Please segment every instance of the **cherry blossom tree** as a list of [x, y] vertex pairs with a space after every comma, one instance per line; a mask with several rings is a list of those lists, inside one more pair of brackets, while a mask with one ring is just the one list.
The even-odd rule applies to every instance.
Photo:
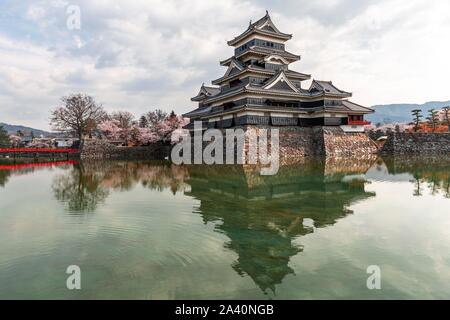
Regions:
[[164, 143], [171, 143], [172, 141], [172, 134], [175, 130], [180, 129], [186, 124], [186, 120], [184, 118], [177, 116], [170, 116], [172, 117], [168, 117], [161, 122], [156, 125], [155, 127], [155, 131], [158, 137], [158, 140]]
[[[147, 113], [148, 118], [151, 119], [146, 127], [142, 127], [142, 122], [138, 123], [131, 120], [133, 118], [131, 114], [120, 119], [119, 115], [127, 115], [127, 113], [121, 112], [109, 117], [109, 119], [102, 122], [98, 125], [98, 129], [110, 140], [125, 140], [127, 144], [136, 145], [148, 145], [154, 143], [168, 144], [177, 142], [183, 133], [181, 129], [188, 121], [182, 117], [178, 116], [173, 112], [169, 115], [160, 110], [155, 110], [157, 111]], [[175, 132], [175, 141], [173, 138]]]
[[35, 139], [27, 145], [29, 146], [27, 147], [32, 148], [52, 148], [53, 146], [51, 142], [52, 141], [47, 140]]
[[153, 131], [148, 128], [137, 128], [137, 129], [139, 132], [138, 141], [140, 145], [146, 145], [157, 142], [157, 137]]
[[119, 121], [115, 120], [108, 120], [101, 122], [98, 126], [98, 128], [108, 139], [113, 140], [117, 140], [121, 139], [121, 134], [122, 130], [120, 127]]
[[20, 146], [22, 143], [22, 137], [21, 137], [17, 135], [10, 135], [9, 137], [11, 145], [15, 148]]

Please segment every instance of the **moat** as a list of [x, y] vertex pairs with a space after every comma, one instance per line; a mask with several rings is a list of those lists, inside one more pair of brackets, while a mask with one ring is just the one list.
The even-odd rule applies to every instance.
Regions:
[[[410, 157], [406, 159], [374, 158], [356, 160], [306, 159], [297, 165], [281, 167], [276, 176], [260, 176], [254, 168], [237, 166], [176, 166], [167, 162], [79, 161], [34, 164], [0, 161], [0, 299], [254, 299], [333, 299], [450, 298], [450, 159]], [[66, 289], [66, 267], [77, 264], [81, 270], [81, 290]], [[366, 268], [375, 264], [381, 268], [381, 290], [368, 290]]]

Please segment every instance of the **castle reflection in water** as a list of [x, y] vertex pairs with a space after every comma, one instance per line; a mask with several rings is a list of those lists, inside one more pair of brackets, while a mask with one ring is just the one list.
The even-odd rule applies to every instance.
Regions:
[[[365, 191], [365, 178], [359, 174], [368, 170], [373, 161], [365, 160], [353, 165], [328, 161], [312, 161], [289, 167], [282, 167], [276, 176], [261, 176], [254, 168], [232, 167], [190, 167], [188, 183], [192, 190], [186, 193], [201, 201], [197, 211], [202, 217], [205, 223], [213, 222], [217, 231], [223, 233], [230, 239], [226, 244], [227, 248], [233, 251], [239, 256], [232, 266], [237, 273], [250, 276], [264, 293], [268, 288], [275, 292], [275, 285], [280, 284], [286, 275], [294, 272], [289, 266], [290, 258], [302, 251], [303, 247], [294, 244], [294, 239], [312, 232], [316, 228], [321, 228], [332, 225], [338, 220], [353, 212], [347, 208], [353, 203], [376, 195]], [[350, 174], [344, 174], [342, 165], [346, 165]]]
[[[137, 185], [154, 190], [178, 192], [198, 200], [199, 205], [193, 208], [193, 213], [200, 215], [205, 224], [213, 223], [215, 231], [227, 236], [225, 247], [237, 254], [237, 259], [231, 262], [231, 266], [238, 274], [251, 277], [262, 291], [273, 290], [289, 274], [294, 272], [289, 265], [290, 258], [304, 250], [295, 239], [313, 232], [317, 228], [333, 226], [337, 221], [351, 214], [350, 205], [377, 196], [372, 192], [368, 192], [365, 187], [369, 182], [365, 174], [370, 170], [372, 176], [379, 175], [382, 180], [393, 174], [407, 173], [413, 178], [409, 180], [418, 186], [414, 189], [418, 196], [427, 187], [433, 192], [438, 190], [449, 198], [450, 165], [439, 160], [390, 159], [385, 161], [374, 158], [355, 160], [311, 159], [293, 166], [281, 167], [276, 176], [260, 176], [258, 168], [239, 166], [176, 166], [166, 162], [90, 162], [62, 164], [62, 171], [54, 176], [52, 186], [54, 197], [63, 203], [68, 213], [77, 215], [95, 211], [108, 197], [110, 193], [131, 190]], [[25, 174], [40, 169], [27, 167], [16, 171], [0, 170], [0, 186], [5, 185], [11, 175]]]

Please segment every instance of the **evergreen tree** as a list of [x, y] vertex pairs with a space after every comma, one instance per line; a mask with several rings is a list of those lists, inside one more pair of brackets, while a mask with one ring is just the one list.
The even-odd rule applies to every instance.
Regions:
[[418, 131], [421, 118], [423, 117], [421, 113], [422, 111], [419, 109], [415, 109], [411, 111], [414, 118], [413, 120], [414, 126], [414, 131], [416, 132]]
[[140, 118], [139, 123], [139, 127], [142, 128], [147, 128], [148, 126], [148, 121], [147, 119], [143, 114]]
[[439, 120], [438, 116], [438, 112], [434, 109], [429, 109], [431, 110], [428, 110], [429, 115], [427, 118], [429, 127], [431, 128], [433, 132], [436, 130]]
[[444, 122], [447, 124], [449, 132], [450, 130], [450, 106], [447, 106], [443, 108], [444, 114]]
[[8, 133], [3, 127], [4, 126], [0, 126], [0, 148], [7, 148], [11, 147], [11, 144], [10, 139]]

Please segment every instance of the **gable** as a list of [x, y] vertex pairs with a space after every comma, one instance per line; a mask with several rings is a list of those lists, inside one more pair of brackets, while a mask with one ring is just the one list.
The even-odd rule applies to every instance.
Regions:
[[277, 74], [271, 79], [269, 81], [263, 88], [266, 89], [283, 90], [287, 91], [285, 90], [296, 92], [298, 92], [298, 88], [296, 88], [294, 84], [289, 80], [283, 71], [281, 71], [281, 72]]
[[229, 76], [239, 73], [240, 71], [239, 69], [234, 67], [235, 68], [230, 69], [230, 71], [228, 73]]
[[309, 91], [323, 91], [323, 89], [321, 85], [314, 80], [311, 85]]
[[260, 30], [268, 31], [272, 33], [276, 33], [279, 34], [281, 33], [271, 20], [270, 16], [266, 12], [266, 16], [262, 18], [262, 20], [257, 24], [257, 28]]
[[276, 90], [289, 91], [294, 92], [296, 91], [292, 89], [286, 81], [279, 81], [271, 87], [271, 89]]
[[263, 27], [262, 30], [268, 31], [271, 32], [276, 32], [274, 28], [269, 25], [267, 25]]
[[224, 76], [224, 77], [235, 74], [243, 70], [243, 69], [239, 64], [234, 61], [231, 61], [231, 62]]

